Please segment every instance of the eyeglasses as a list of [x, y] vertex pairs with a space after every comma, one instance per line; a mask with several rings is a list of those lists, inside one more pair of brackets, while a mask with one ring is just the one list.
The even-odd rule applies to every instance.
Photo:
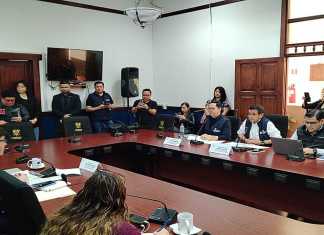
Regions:
[[5, 97], [5, 101], [8, 102], [15, 102], [15, 98], [10, 98], [12, 99], [8, 98], [10, 99], [6, 98]]
[[305, 121], [305, 123], [304, 121], [305, 125], [314, 125], [320, 123], [318, 122], [309, 122]]

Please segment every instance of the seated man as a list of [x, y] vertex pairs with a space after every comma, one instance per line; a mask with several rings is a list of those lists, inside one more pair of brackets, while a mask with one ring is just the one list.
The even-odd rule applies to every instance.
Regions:
[[155, 128], [156, 124], [157, 105], [156, 101], [151, 100], [152, 91], [149, 89], [144, 89], [142, 92], [142, 99], [138, 100], [137, 99], [134, 103], [131, 111], [136, 114], [136, 119], [140, 126], [140, 127], [152, 129]]
[[1, 157], [4, 153], [6, 145], [7, 145], [5, 137], [5, 132], [3, 128], [0, 128], [0, 155]]
[[208, 104], [208, 112], [210, 114], [206, 117], [206, 121], [203, 124], [198, 132], [198, 135], [201, 135], [201, 138], [207, 140], [211, 141], [220, 140], [230, 140], [231, 138], [231, 128], [230, 121], [222, 115], [222, 107], [220, 103], [218, 103], [212, 102]]
[[64, 118], [66, 118], [77, 115], [80, 113], [81, 109], [81, 103], [79, 95], [72, 93], [71, 92], [71, 87], [69, 83], [65, 81], [61, 81], [59, 86], [61, 93], [54, 96], [52, 102], [52, 110], [55, 115], [61, 120]]
[[291, 138], [291, 139], [300, 140], [302, 141], [304, 149], [304, 154], [309, 155], [317, 155], [317, 153], [322, 154], [320, 155], [324, 154], [324, 126], [323, 128], [324, 122], [324, 111], [318, 110], [313, 110], [305, 114], [304, 121], [305, 124], [299, 127], [294, 133]]
[[16, 103], [15, 93], [12, 91], [8, 90], [3, 92], [2, 93], [2, 98], [0, 104], [0, 126], [4, 126], [5, 125], [9, 122], [19, 122], [28, 121], [30, 116], [27, 110], [23, 105], [17, 104]]
[[239, 137], [241, 141], [248, 144], [265, 145], [271, 145], [271, 141], [270, 137], [274, 137], [281, 138], [280, 132], [270, 120], [264, 116], [264, 108], [259, 105], [250, 105], [248, 112], [248, 117], [242, 124], [237, 132]]

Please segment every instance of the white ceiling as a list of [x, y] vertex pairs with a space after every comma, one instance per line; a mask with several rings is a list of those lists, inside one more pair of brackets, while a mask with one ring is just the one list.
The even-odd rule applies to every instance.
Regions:
[[[163, 13], [171, 12], [184, 9], [198, 6], [221, 1], [223, 0], [154, 0], [154, 3], [159, 6], [163, 8]], [[127, 8], [132, 7], [135, 5], [135, 0], [70, 0], [68, 1], [92, 5], [109, 8], [123, 10]], [[142, 1], [141, 5], [145, 5], [146, 6], [150, 5], [150, 0], [142, 0]]]

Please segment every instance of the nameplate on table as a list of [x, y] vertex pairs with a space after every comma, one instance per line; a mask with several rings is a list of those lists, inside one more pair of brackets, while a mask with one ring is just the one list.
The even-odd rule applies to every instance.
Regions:
[[225, 144], [211, 144], [210, 147], [209, 152], [212, 153], [220, 154], [228, 156], [232, 153], [232, 146]]
[[179, 147], [181, 143], [181, 139], [180, 138], [176, 138], [166, 137], [164, 143], [162, 144], [167, 145]]
[[97, 170], [99, 163], [99, 162], [91, 160], [84, 158], [82, 158], [80, 164], [79, 168], [85, 170], [89, 171], [90, 172], [95, 172]]

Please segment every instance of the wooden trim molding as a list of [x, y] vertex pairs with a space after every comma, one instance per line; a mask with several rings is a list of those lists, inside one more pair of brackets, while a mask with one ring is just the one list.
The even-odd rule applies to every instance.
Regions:
[[294, 18], [288, 19], [288, 23], [292, 23], [301, 22], [313, 20], [324, 19], [324, 15], [313, 15], [315, 16], [310, 16], [304, 17]]
[[124, 11], [103, 7], [86, 4], [81, 3], [73, 2], [62, 0], [38, 0], [38, 1], [51, 3], [64, 5], [74, 7], [82, 8], [86, 9], [99, 11], [111, 13], [125, 15]]
[[[125, 12], [121, 10], [103, 7], [86, 4], [74, 2], [63, 0], [38, 0], [38, 1], [50, 3], [59, 4], [74, 7], [82, 8], [86, 9], [99, 11], [117, 14], [125, 15]], [[195, 7], [185, 9], [168, 13], [162, 14], [161, 18], [163, 18], [186, 13], [197, 11], [210, 8], [211, 7], [216, 7], [234, 3], [243, 1], [247, 1], [245, 0], [225, 0], [211, 4], [207, 4]]]
[[162, 14], [161, 18], [163, 18], [178, 15], [192, 12], [206, 9], [210, 8], [217, 7], [225, 5], [234, 3], [239, 2], [246, 1], [244, 0], [225, 0], [223, 1], [217, 2], [209, 4], [207, 4], [195, 7], [185, 9], [172, 12], [168, 13]]
[[287, 28], [288, 14], [288, 0], [282, 0], [282, 4], [281, 21], [281, 27], [280, 44], [280, 57], [284, 57], [285, 55], [285, 46], [287, 42], [287, 38], [288, 32], [287, 33], [288, 27]]
[[[301, 43], [287, 44], [285, 47], [285, 55], [288, 57], [310, 56], [314, 56], [323, 55], [324, 53], [324, 41], [318, 41], [314, 42], [309, 42]], [[290, 47], [294, 49], [294, 51], [289, 51]], [[300, 52], [300, 49], [302, 49], [302, 52]]]

